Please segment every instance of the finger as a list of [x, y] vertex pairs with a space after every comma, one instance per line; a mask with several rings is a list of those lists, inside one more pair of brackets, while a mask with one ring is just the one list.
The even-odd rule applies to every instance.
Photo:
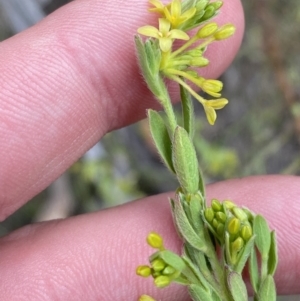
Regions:
[[[5, 41], [0, 44], [0, 215], [0, 221], [29, 199], [48, 185], [95, 143], [108, 131], [128, 124], [145, 116], [145, 109], [155, 105], [141, 77], [137, 65], [133, 37], [138, 27], [150, 23], [154, 23], [156, 16], [147, 12], [147, 1], [133, 0], [127, 1], [77, 0], [60, 9], [35, 26]], [[231, 21], [238, 27], [237, 33], [229, 40], [215, 44], [208, 55], [215, 58], [210, 67], [203, 72], [210, 77], [218, 76], [226, 68], [233, 58], [239, 46], [243, 30], [243, 15], [239, 0], [225, 1], [223, 11], [218, 17], [218, 22], [222, 24]]]
[[[174, 285], [162, 290], [156, 289], [151, 279], [144, 279], [135, 275], [135, 270], [138, 265], [147, 264], [148, 257], [155, 251], [146, 245], [145, 238], [150, 231], [156, 231], [164, 237], [166, 247], [179, 253], [182, 246], [174, 229], [166, 194], [130, 203], [126, 205], [104, 211], [62, 220], [28, 226], [21, 229], [0, 240], [0, 267], [1, 273], [0, 288], [1, 300], [93, 300], [118, 301], [137, 300], [138, 296], [145, 293], [154, 296], [157, 300], [174, 301], [187, 300], [186, 288]], [[300, 225], [300, 204], [296, 201], [300, 193], [300, 178], [288, 176], [261, 176], [218, 183], [208, 187], [208, 198], [231, 199], [250, 208], [258, 213], [262, 213], [269, 220], [271, 228], [277, 231], [279, 250], [279, 266], [276, 275], [279, 294], [300, 293], [299, 281], [300, 273], [299, 229]]]

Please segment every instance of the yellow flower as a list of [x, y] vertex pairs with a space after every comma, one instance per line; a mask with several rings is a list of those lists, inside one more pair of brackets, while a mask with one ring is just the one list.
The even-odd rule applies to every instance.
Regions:
[[188, 40], [190, 38], [189, 37], [186, 33], [181, 30], [176, 29], [170, 30], [171, 25], [169, 21], [163, 18], [159, 18], [159, 29], [153, 26], [145, 26], [141, 27], [138, 29], [138, 33], [147, 36], [156, 38], [160, 41], [159, 42], [160, 47], [163, 52], [167, 52], [171, 49], [172, 45], [174, 39]]
[[182, 14], [181, 0], [172, 0], [171, 4], [170, 9], [166, 5], [164, 8], [164, 12], [165, 16], [170, 22], [172, 26], [172, 28], [178, 28], [180, 25], [194, 16], [197, 10], [194, 6]]
[[222, 93], [218, 93], [222, 90], [223, 87], [223, 83], [221, 81], [217, 80], [209, 79], [207, 80], [202, 77], [198, 77], [194, 82], [195, 83], [205, 92], [210, 95], [214, 97], [220, 97]]
[[210, 123], [208, 124], [214, 125], [215, 122], [217, 117], [215, 110], [212, 107], [204, 106], [205, 113], [208, 121]]
[[214, 34], [214, 38], [217, 40], [221, 40], [226, 39], [233, 35], [234, 34], [236, 29], [234, 25], [229, 23], [223, 26]]
[[150, 8], [149, 11], [152, 12], [157, 12], [162, 14], [163, 16], [164, 14], [164, 9], [166, 6], [159, 0], [149, 0], [150, 3], [154, 6], [156, 7], [154, 8]]
[[228, 102], [228, 100], [224, 98], [220, 98], [220, 99], [209, 100], [205, 100], [203, 104], [203, 105], [206, 115], [208, 121], [212, 126], [215, 123], [217, 116], [215, 109], [216, 110], [222, 109]]
[[218, 29], [218, 25], [214, 22], [212, 22], [207, 24], [198, 30], [197, 35], [198, 38], [203, 39], [208, 37], [215, 33]]
[[155, 8], [150, 8], [149, 11], [159, 13], [164, 17], [171, 23], [173, 29], [174, 28], [179, 28], [181, 24], [188, 20], [194, 16], [197, 10], [194, 6], [183, 13], [182, 12], [181, 0], [172, 0], [169, 4], [165, 5], [159, 0], [149, 0], [149, 1], [154, 7]]

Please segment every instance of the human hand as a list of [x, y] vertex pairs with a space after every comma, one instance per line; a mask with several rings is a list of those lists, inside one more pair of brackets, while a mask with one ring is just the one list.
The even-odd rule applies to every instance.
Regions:
[[[62, 8], [32, 28], [0, 44], [0, 155], [0, 219], [4, 219], [37, 193], [44, 189], [108, 131], [127, 125], [144, 117], [146, 108], [155, 107], [155, 103], [142, 80], [136, 62], [133, 37], [137, 29], [149, 15], [146, 10], [147, 2], [135, 0], [114, 2], [101, 0], [77, 0]], [[157, 291], [150, 280], [141, 279], [134, 274], [136, 266], [143, 263], [152, 251], [144, 242], [149, 231], [154, 230], [162, 234], [167, 247], [175, 251], [180, 251], [180, 242], [175, 234], [166, 195], [160, 195], [104, 211], [24, 227], [0, 239], [0, 300], [116, 300], [121, 301], [136, 300], [140, 294], [147, 293], [163, 301], [187, 300], [185, 288], [175, 286]], [[215, 197], [220, 199], [229, 198], [262, 214], [270, 221], [271, 227], [276, 229], [278, 236], [280, 263], [276, 279], [280, 294], [300, 292], [298, 282], [300, 267], [299, 235], [300, 219], [297, 198], [300, 194], [300, 178], [273, 176], [269, 177], [256, 177], [219, 183], [208, 187], [208, 199]], [[208, 53], [214, 54], [214, 62], [204, 71], [208, 77], [216, 77], [230, 64], [239, 46], [243, 31], [243, 17], [239, 0], [225, 1], [218, 21], [222, 24], [232, 21], [238, 29], [234, 37], [211, 46]]]

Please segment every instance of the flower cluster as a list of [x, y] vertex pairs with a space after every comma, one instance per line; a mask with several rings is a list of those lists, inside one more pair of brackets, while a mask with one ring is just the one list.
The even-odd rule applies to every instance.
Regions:
[[253, 236], [253, 214], [248, 209], [239, 207], [232, 202], [227, 200], [221, 203], [216, 199], [212, 199], [211, 207], [205, 208], [204, 215], [205, 219], [210, 230], [218, 241], [220, 245], [225, 245], [225, 252], [227, 264], [232, 267], [236, 265], [240, 258], [243, 250], [247, 243]]
[[[137, 267], [136, 272], [137, 275], [145, 278], [151, 276], [153, 277], [155, 286], [159, 288], [163, 288], [169, 285], [173, 282], [176, 282], [181, 284], [186, 285], [190, 283], [189, 277], [192, 273], [190, 269], [182, 258], [176, 254], [164, 248], [163, 241], [162, 237], [158, 233], [152, 232], [147, 236], [147, 243], [153, 248], [159, 250], [149, 257], [150, 265], [141, 265]], [[147, 295], [142, 295], [139, 299], [139, 301], [154, 301], [156, 300]]]
[[[159, 40], [158, 44], [161, 52], [159, 66], [159, 72], [164, 76], [178, 83], [203, 105], [209, 123], [213, 125], [217, 117], [216, 110], [222, 109], [228, 102], [226, 98], [221, 98], [221, 91], [224, 85], [219, 80], [207, 79], [200, 76], [197, 69], [209, 65], [209, 60], [203, 56], [208, 46], [208, 45], [215, 41], [226, 39], [235, 33], [235, 25], [229, 24], [220, 27], [214, 22], [208, 23], [192, 35], [188, 35], [187, 31], [198, 26], [207, 21], [218, 13], [218, 9], [222, 6], [222, 1], [211, 2], [208, 0], [184, 1], [178, 0], [173, 0], [168, 4], [164, 5], [160, 0], [148, 0], [154, 7], [149, 11], [160, 14], [158, 28], [149, 25], [140, 27], [137, 33]], [[209, 95], [218, 99], [207, 100], [194, 91], [187, 83], [187, 81], [197, 86]], [[173, 44], [175, 40], [181, 40], [186, 41], [182, 46], [173, 51]]]
[[182, 278], [181, 271], [177, 269], [173, 266], [168, 263], [168, 259], [170, 255], [174, 257], [176, 255], [165, 249], [163, 245], [163, 241], [161, 236], [155, 232], [151, 232], [147, 238], [147, 243], [153, 248], [157, 249], [159, 250], [149, 257], [150, 265], [151, 266], [145, 265], [138, 266], [136, 270], [136, 274], [142, 277], [147, 277], [152, 276], [154, 280], [155, 287], [162, 288], [168, 286], [172, 282]]

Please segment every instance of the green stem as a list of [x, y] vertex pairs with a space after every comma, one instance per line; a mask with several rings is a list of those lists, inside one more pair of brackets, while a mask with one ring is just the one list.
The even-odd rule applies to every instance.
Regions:
[[[198, 40], [200, 40], [199, 39], [196, 35], [193, 37], [187, 42], [175, 51], [172, 54], [171, 52], [170, 58], [173, 58], [185, 50]], [[195, 49], [199, 49], [203, 48], [207, 46], [216, 39], [213, 38], [215, 37], [211, 37], [196, 47], [195, 48]]]
[[213, 285], [215, 289], [218, 293], [218, 295], [222, 301], [234, 301], [232, 298], [231, 294], [229, 291], [227, 283], [226, 271], [224, 267], [225, 266], [221, 266], [216, 250], [211, 240], [210, 236], [208, 232], [208, 229], [206, 229], [206, 239], [207, 243], [208, 253], [206, 254], [211, 265], [214, 275], [215, 281]]
[[170, 57], [172, 58], [176, 56], [182, 52], [194, 43], [199, 39], [197, 36], [194, 36], [183, 45], [171, 54]]
[[268, 258], [262, 258], [261, 269], [261, 281], [263, 281], [266, 277], [268, 273]]
[[[196, 78], [188, 73], [180, 70], [170, 68], [166, 70], [166, 74], [172, 74], [180, 76], [185, 78], [192, 82], [196, 85], [202, 88], [199, 83], [199, 79], [200, 81], [201, 77]], [[203, 77], [202, 80], [204, 81]]]
[[177, 76], [169, 76], [171, 79], [175, 81], [181, 85], [193, 96], [203, 105], [204, 105], [204, 99], [199, 95], [188, 85], [182, 80]]
[[174, 135], [175, 129], [177, 127], [177, 123], [175, 114], [173, 108], [169, 95], [168, 96], [167, 91], [164, 95], [159, 97], [161, 105], [162, 105], [167, 117], [169, 127], [170, 135], [171, 140], [172, 140]]

